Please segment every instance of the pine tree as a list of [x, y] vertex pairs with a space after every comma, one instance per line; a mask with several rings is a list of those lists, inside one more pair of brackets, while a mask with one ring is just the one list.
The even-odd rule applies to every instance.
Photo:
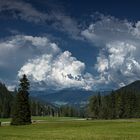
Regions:
[[29, 96], [29, 91], [28, 93], [29, 87], [30, 85], [28, 80], [26, 76], [27, 75], [23, 75], [23, 76], [20, 80], [19, 88], [17, 93], [16, 96], [14, 104], [12, 119], [12, 120], [11, 124], [14, 125], [22, 125], [31, 124], [31, 113], [30, 109]]
[[89, 108], [87, 109], [89, 109], [90, 117], [95, 118], [97, 118], [95, 119], [99, 118], [99, 111], [100, 113], [99, 107], [99, 103], [98, 96], [94, 96], [90, 98], [89, 104]]
[[111, 97], [110, 102], [110, 116], [111, 114], [110, 118], [113, 119], [116, 117], [116, 100], [114, 91], [112, 91], [110, 95], [110, 99]]

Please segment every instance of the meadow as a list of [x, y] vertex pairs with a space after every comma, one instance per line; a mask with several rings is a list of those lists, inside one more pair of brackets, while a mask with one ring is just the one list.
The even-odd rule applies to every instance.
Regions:
[[[0, 129], [0, 140], [140, 140], [140, 119], [136, 119], [118, 120], [84, 120], [76, 118], [72, 118], [42, 117], [33, 117], [34, 122], [32, 125], [18, 126], [1, 126]], [[0, 119], [0, 121], [8, 121], [11, 119]]]

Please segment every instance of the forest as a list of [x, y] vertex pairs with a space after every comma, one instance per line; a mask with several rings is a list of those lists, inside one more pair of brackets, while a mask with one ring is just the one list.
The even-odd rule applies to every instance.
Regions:
[[[30, 101], [31, 115], [34, 116], [55, 116], [66, 117], [83, 116], [83, 112], [79, 109], [77, 109], [68, 105], [58, 106], [60, 107], [50, 104], [52, 103], [41, 102], [43, 101], [30, 97]], [[6, 84], [0, 83], [0, 118], [7, 118], [11, 117], [12, 112], [14, 108], [14, 100], [17, 92], [16, 90], [13, 92], [9, 91], [5, 85]]]
[[113, 119], [130, 118], [139, 118], [140, 116], [140, 94], [134, 91], [112, 91], [110, 95], [102, 96], [98, 93], [99, 94], [94, 96], [90, 99], [88, 108], [89, 114], [89, 115], [91, 118], [102, 119]]
[[[103, 95], [99, 92], [90, 98], [88, 104], [83, 108], [79, 108], [67, 105], [60, 106], [56, 106], [50, 103], [43, 102], [40, 100], [30, 97], [30, 101], [31, 115], [34, 116], [48, 116], [69, 117], [80, 117], [96, 119], [110, 119], [131, 118], [140, 118], [140, 101], [139, 86], [140, 82], [138, 81], [137, 81], [127, 86], [117, 90], [113, 91], [106, 95]], [[7, 118], [11, 117], [12, 112], [13, 108], [13, 104], [15, 97], [17, 91], [16, 90], [13, 92], [9, 91], [5, 85], [6, 84], [0, 83], [0, 117], [3, 118]]]

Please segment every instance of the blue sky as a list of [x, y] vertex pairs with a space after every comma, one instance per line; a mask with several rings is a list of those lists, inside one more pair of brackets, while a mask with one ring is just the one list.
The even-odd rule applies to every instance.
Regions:
[[118, 88], [134, 81], [140, 79], [140, 55], [139, 57], [140, 49], [140, 20], [139, 9], [140, 3], [137, 1], [131, 1], [119, 0], [115, 1], [111, 0], [94, 0], [48, 0], [44, 1], [34, 0], [0, 0], [0, 76], [0, 80], [8, 85], [9, 89], [14, 88], [22, 74], [28, 75], [33, 89], [39, 90], [54, 89], [58, 90], [66, 88], [77, 88], [89, 90], [110, 89]]

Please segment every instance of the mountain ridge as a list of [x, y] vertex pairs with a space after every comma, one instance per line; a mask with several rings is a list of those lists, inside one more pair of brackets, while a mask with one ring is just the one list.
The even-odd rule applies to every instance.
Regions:
[[[77, 90], [75, 89], [64, 89], [62, 90], [51, 93], [53, 92], [50, 93], [47, 93], [47, 91], [39, 92], [32, 92], [31, 96], [35, 96], [41, 99], [41, 100], [48, 101], [54, 104], [59, 105], [64, 105], [66, 104], [74, 106], [83, 106], [87, 104], [90, 97], [98, 93], [98, 91], [89, 91], [81, 89], [82, 90], [78, 89]], [[108, 94], [110, 92], [108, 91], [102, 91], [103, 96], [104, 94]]]
[[140, 93], [140, 80], [137, 80], [127, 85], [116, 90], [115, 89], [116, 92], [121, 90], [125, 91], [124, 90], [127, 92], [128, 91], [134, 91], [138, 93]]

